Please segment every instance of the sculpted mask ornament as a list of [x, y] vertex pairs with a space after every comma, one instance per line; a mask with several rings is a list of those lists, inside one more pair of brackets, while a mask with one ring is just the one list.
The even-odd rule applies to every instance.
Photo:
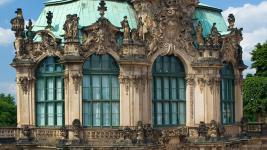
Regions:
[[27, 94], [29, 89], [30, 81], [31, 80], [27, 77], [20, 77], [18, 80], [18, 85], [19, 83], [22, 90], [24, 93], [25, 94]]

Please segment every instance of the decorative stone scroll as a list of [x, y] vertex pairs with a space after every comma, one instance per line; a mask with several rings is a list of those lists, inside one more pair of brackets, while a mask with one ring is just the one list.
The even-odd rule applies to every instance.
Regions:
[[19, 81], [17, 81], [21, 88], [24, 94], [27, 94], [30, 89], [30, 86], [32, 80], [34, 80], [27, 77], [19, 77], [18, 80]]

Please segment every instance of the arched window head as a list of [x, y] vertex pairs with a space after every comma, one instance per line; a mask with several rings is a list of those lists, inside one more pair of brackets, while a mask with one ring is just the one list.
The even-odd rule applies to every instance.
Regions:
[[162, 126], [183, 125], [186, 123], [186, 99], [185, 76], [185, 71], [184, 67], [182, 63], [179, 59], [174, 56], [162, 56], [157, 58], [153, 66], [153, 92], [152, 90], [153, 96], [153, 118], [155, 126]]
[[109, 55], [98, 55], [94, 54], [85, 61], [83, 68], [83, 97], [83, 125], [86, 127], [115, 127], [120, 125], [119, 119], [120, 113], [120, 109], [119, 82], [118, 78], [119, 74], [119, 69], [118, 65], [114, 59]]
[[221, 96], [221, 120], [223, 124], [231, 124], [235, 123], [235, 88], [234, 81], [235, 79], [234, 72], [233, 68], [231, 64], [224, 64], [224, 65], [220, 72], [221, 78], [221, 91], [220, 89]]
[[38, 66], [36, 69], [36, 88], [35, 86], [36, 96], [35, 100], [36, 102], [36, 125], [41, 127], [48, 126], [60, 126], [64, 125], [64, 69], [63, 65], [59, 63], [59, 58], [55, 57], [48, 57], [42, 61]]

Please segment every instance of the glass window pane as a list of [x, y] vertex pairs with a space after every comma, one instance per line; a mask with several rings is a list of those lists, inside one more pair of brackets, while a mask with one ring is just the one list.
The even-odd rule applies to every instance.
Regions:
[[37, 82], [37, 88], [36, 86], [37, 92], [37, 101], [44, 101], [45, 99], [45, 83], [44, 79], [38, 79]]
[[109, 55], [102, 55], [102, 59], [101, 64], [102, 62], [102, 68], [103, 70], [110, 69], [109, 66], [110, 62], [109, 61]]
[[169, 96], [169, 91], [170, 93], [169, 88], [169, 79], [168, 78], [164, 78], [164, 100], [169, 100], [170, 99]]
[[93, 106], [93, 126], [100, 126], [101, 124], [101, 104], [99, 103], [94, 103]]
[[110, 114], [111, 114], [110, 109], [110, 104], [108, 103], [104, 103], [103, 106], [103, 126], [110, 126], [111, 125], [111, 121]]
[[172, 92], [171, 90], [172, 94], [172, 98], [170, 99], [175, 100], [177, 99], [177, 83], [176, 85], [177, 82], [175, 78], [172, 78], [171, 81]]
[[88, 100], [91, 99], [90, 96], [90, 77], [88, 75], [84, 75], [83, 78], [83, 98], [84, 100]]
[[114, 76], [112, 78], [112, 99], [115, 100], [119, 100], [119, 84], [118, 77]]
[[102, 92], [103, 100], [109, 100], [110, 98], [110, 87], [109, 84], [110, 86], [109, 81], [109, 76], [102, 76]]
[[161, 79], [160, 78], [156, 78], [156, 96], [157, 94], [156, 99], [158, 100], [162, 100], [162, 92], [161, 87], [162, 89], [161, 83]]
[[57, 106], [57, 124], [58, 126], [62, 126], [63, 124], [63, 107], [62, 103], [58, 103]]
[[96, 70], [100, 70], [101, 69], [100, 66], [100, 56], [98, 55], [93, 55], [91, 56], [92, 66], [91, 65], [92, 69]]
[[45, 124], [45, 105], [42, 103], [38, 103], [37, 106], [37, 117], [36, 115], [37, 121], [37, 125], [40, 126], [44, 126]]
[[162, 65], [161, 60], [162, 62], [161, 58], [158, 58], [156, 61], [156, 72], [159, 72], [157, 73], [162, 72], [163, 72], [162, 67]]
[[62, 86], [63, 82], [62, 84], [63, 80], [62, 78], [56, 78], [56, 83], [57, 91], [57, 95], [56, 96], [57, 100], [63, 100], [63, 88]]
[[185, 116], [186, 118], [186, 107], [185, 102], [181, 102], [180, 104], [179, 102], [179, 123], [181, 124], [185, 124], [186, 122], [185, 123], [186, 119]]
[[52, 101], [50, 100], [54, 100], [54, 78], [48, 78], [47, 81], [47, 100]]
[[119, 102], [115, 103], [112, 103], [112, 126], [119, 126], [119, 121], [120, 123], [119, 116], [119, 111], [120, 113], [119, 109], [120, 111], [119, 106]]
[[90, 104], [91, 103], [85, 102], [83, 104], [83, 122], [84, 126], [91, 126], [91, 118], [92, 116], [90, 114], [91, 110], [90, 112], [91, 109]]
[[170, 113], [169, 115], [170, 112], [169, 107], [169, 103], [164, 103], [164, 123], [165, 125], [169, 125], [170, 123], [170, 115], [169, 117]]
[[179, 100], [185, 100], [185, 93], [186, 95], [185, 90], [185, 86], [184, 79], [180, 78], [179, 81]]
[[54, 122], [54, 104], [52, 103], [48, 103], [47, 113], [48, 117], [47, 122], [48, 120], [48, 126], [54, 126], [55, 125]]
[[171, 104], [172, 108], [172, 124], [174, 125], [178, 123], [177, 120], [178, 116], [177, 107], [177, 103], [174, 102]]
[[92, 76], [92, 80], [93, 84], [92, 87], [93, 85], [93, 94], [92, 92], [93, 96], [93, 100], [100, 100], [100, 76]]
[[157, 110], [156, 114], [157, 118], [157, 123], [158, 125], [162, 125], [163, 118], [162, 117], [162, 104], [161, 103], [157, 103], [157, 108], [156, 112]]

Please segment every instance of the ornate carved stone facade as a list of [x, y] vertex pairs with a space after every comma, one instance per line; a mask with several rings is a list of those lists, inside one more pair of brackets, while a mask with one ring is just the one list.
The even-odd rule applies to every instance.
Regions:
[[[23, 17], [21, 8], [16, 11], [17, 16], [11, 20], [12, 29], [15, 33], [16, 39], [14, 43], [16, 52], [12, 65], [17, 72], [18, 127], [28, 126], [27, 132], [31, 133], [31, 127], [36, 133], [36, 140], [42, 141], [42, 135], [50, 136], [50, 130], [35, 128], [37, 124], [36, 107], [36, 69], [41, 61], [48, 57], [58, 57], [64, 68], [64, 125], [60, 130], [56, 128], [51, 131], [51, 135], [60, 141], [60, 146], [71, 146], [79, 144], [95, 147], [109, 145], [130, 147], [138, 146], [147, 149], [176, 149], [167, 146], [182, 143], [198, 142], [207, 141], [213, 142], [221, 139], [223, 132], [220, 101], [221, 81], [220, 71], [225, 64], [232, 64], [236, 81], [235, 87], [235, 108], [234, 117], [237, 123], [242, 117], [242, 97], [241, 93], [242, 77], [242, 72], [246, 67], [242, 60], [242, 49], [240, 45], [242, 38], [242, 30], [235, 27], [235, 17], [230, 13], [228, 21], [230, 26], [223, 32], [221, 25], [214, 22], [209, 29], [208, 34], [204, 36], [204, 24], [192, 18], [198, 9], [209, 9], [209, 7], [200, 6], [197, 0], [144, 0], [118, 1], [114, 2], [101, 0], [96, 11], [88, 5], [97, 2], [79, 0], [77, 1], [70, 1], [68, 5], [77, 5], [79, 10], [77, 14], [70, 14], [63, 10], [64, 17], [63, 24], [55, 18], [58, 14], [49, 11], [46, 16], [47, 24], [41, 24], [46, 28], [41, 28], [38, 21], [35, 27], [30, 20], [25, 31]], [[94, 54], [101, 55], [107, 54], [113, 57], [119, 65], [120, 109], [120, 124], [118, 129], [105, 129], [83, 128], [82, 98], [83, 64], [87, 58]], [[185, 71], [186, 122], [183, 127], [178, 126], [157, 128], [153, 123], [152, 100], [153, 64], [158, 57], [171, 55], [182, 61]], [[117, 9], [108, 7], [113, 3], [131, 10], [134, 16], [126, 16], [127, 14], [117, 14], [123, 16], [119, 20], [110, 18]], [[92, 23], [88, 23], [86, 16], [81, 9], [89, 9], [93, 16], [98, 16]], [[61, 1], [57, 3], [47, 3], [46, 7], [57, 5], [66, 5]], [[208, 128], [206, 124], [212, 120], [211, 124]], [[216, 11], [220, 16], [220, 11]]]

